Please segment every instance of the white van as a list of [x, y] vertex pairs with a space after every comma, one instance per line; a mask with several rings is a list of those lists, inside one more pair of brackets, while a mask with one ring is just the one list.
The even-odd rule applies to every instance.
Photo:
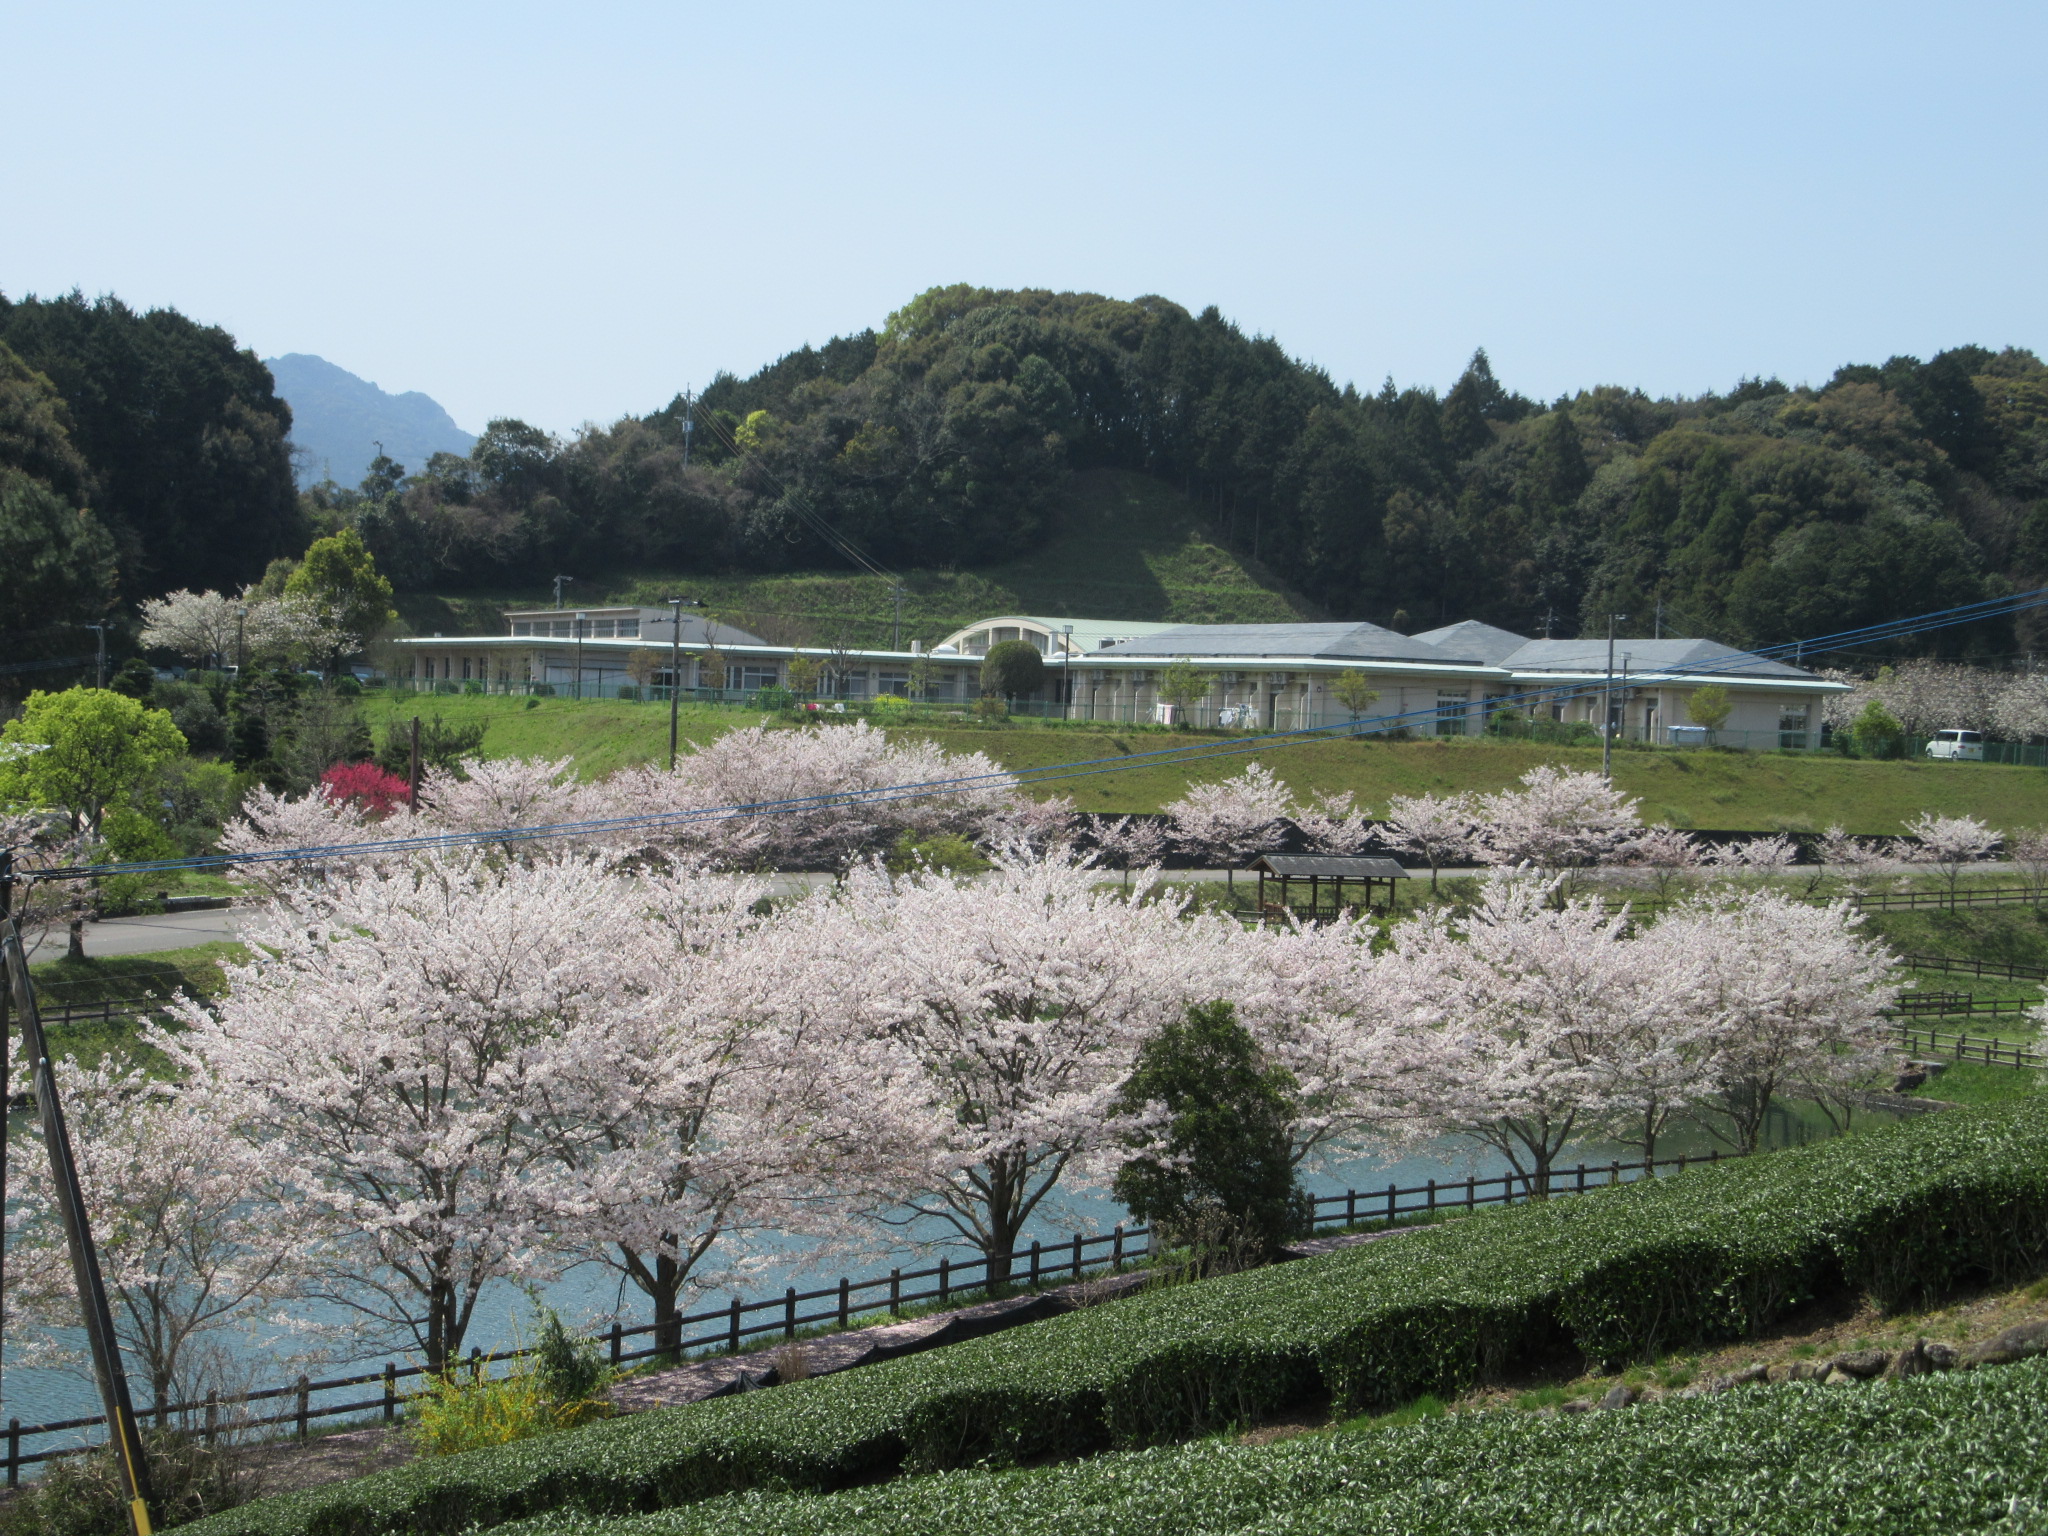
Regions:
[[1930, 758], [1954, 761], [1984, 761], [1984, 736], [1979, 732], [1956, 729], [1939, 731], [1927, 743], [1925, 751]]

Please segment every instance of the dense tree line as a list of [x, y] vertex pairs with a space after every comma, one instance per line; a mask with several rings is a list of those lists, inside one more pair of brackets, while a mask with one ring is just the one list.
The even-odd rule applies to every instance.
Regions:
[[[874, 331], [795, 351], [748, 378], [721, 374], [699, 397], [558, 442], [519, 421], [494, 421], [468, 460], [442, 454], [414, 475], [385, 462], [357, 493], [325, 488], [310, 505], [315, 518], [354, 521], [401, 586], [520, 581], [626, 560], [754, 571], [844, 565], [843, 539], [894, 566], [955, 567], [1015, 557], [1046, 537], [1071, 470], [1112, 465], [1168, 478], [1211, 510], [1219, 536], [1331, 611], [1413, 629], [1462, 616], [1566, 636], [1627, 612], [1626, 631], [1705, 633], [1757, 644], [1961, 602], [2048, 577], [2048, 371], [2031, 352], [1972, 348], [1843, 368], [1820, 389], [1751, 378], [1724, 395], [1667, 399], [1606, 385], [1543, 405], [1504, 388], [1481, 351], [1450, 390], [1342, 387], [1209, 309], [1197, 315], [1165, 300], [955, 287], [925, 292]], [[2013, 637], [1998, 630], [1942, 637], [1949, 649], [2002, 649]]]
[[0, 300], [0, 537], [34, 549], [37, 566], [50, 574], [30, 593], [1, 593], [0, 629], [100, 617], [113, 595], [130, 601], [179, 587], [232, 589], [261, 576], [269, 559], [298, 552], [305, 541], [290, 471], [290, 414], [263, 363], [220, 328], [201, 325], [170, 309], [138, 313], [110, 296], [90, 301], [77, 293], [54, 299]]

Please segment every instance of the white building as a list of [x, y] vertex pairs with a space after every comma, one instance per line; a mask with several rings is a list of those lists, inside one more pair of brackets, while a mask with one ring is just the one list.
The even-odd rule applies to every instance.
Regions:
[[1162, 718], [1161, 682], [1168, 667], [1188, 662], [1210, 683], [1206, 695], [1190, 709], [1190, 723], [1277, 731], [1343, 724], [1354, 717], [1332, 690], [1344, 673], [1361, 673], [1379, 696], [1356, 716], [1363, 729], [1443, 735], [1477, 734], [1493, 712], [1510, 708], [1525, 719], [1598, 725], [1604, 711], [1622, 739], [1669, 743], [1672, 728], [1692, 725], [1687, 702], [1700, 687], [1724, 687], [1733, 708], [1716, 739], [1745, 746], [1815, 747], [1822, 699], [1842, 687], [1787, 663], [1751, 658], [1710, 640], [1618, 639], [1610, 678], [1605, 640], [1536, 640], [1471, 620], [1410, 636], [1358, 621], [1196, 626], [1003, 614], [965, 626], [927, 651], [784, 646], [686, 611], [678, 641], [667, 607], [509, 610], [503, 636], [414, 637], [398, 642], [413, 664], [399, 679], [424, 688], [600, 697], [666, 695], [677, 663], [681, 688], [703, 697], [740, 698], [789, 683], [793, 663], [815, 680], [808, 691], [837, 700], [920, 694], [927, 702], [963, 706], [980, 697], [980, 663], [992, 645], [1011, 640], [1031, 642], [1046, 659], [1048, 681], [1025, 706], [1031, 713], [1137, 724]]

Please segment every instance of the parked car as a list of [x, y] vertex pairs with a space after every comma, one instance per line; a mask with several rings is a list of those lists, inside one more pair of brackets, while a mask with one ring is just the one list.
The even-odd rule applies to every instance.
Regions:
[[1984, 737], [1980, 732], [1955, 729], [1938, 731], [1926, 744], [1925, 753], [1931, 758], [1953, 761], [1984, 761]]

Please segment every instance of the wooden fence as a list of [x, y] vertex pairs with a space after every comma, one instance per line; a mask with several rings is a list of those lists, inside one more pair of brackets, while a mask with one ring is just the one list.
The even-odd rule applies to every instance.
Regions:
[[2048, 1057], [2014, 1042], [1920, 1028], [1902, 1024], [1895, 1027], [1895, 1037], [1906, 1050], [1917, 1057], [1946, 1059], [2033, 1069], [2048, 1064]]
[[[1090, 1271], [1119, 1272], [1151, 1255], [1152, 1233], [1145, 1227], [1117, 1227], [1111, 1233], [1033, 1242], [1010, 1253], [1006, 1266], [988, 1259], [940, 1257], [938, 1263], [803, 1291], [788, 1287], [779, 1295], [749, 1301], [735, 1295], [726, 1305], [681, 1316], [669, 1341], [655, 1339], [656, 1325], [614, 1325], [596, 1337], [615, 1366], [694, 1354], [739, 1353], [749, 1340], [794, 1339], [805, 1329], [846, 1328], [859, 1318], [873, 1322], [919, 1304], [966, 1304], [987, 1294], [991, 1269], [1009, 1268], [1009, 1287], [1020, 1290], [1081, 1279]], [[221, 1432], [286, 1427], [303, 1440], [315, 1420], [368, 1415], [372, 1422], [394, 1423], [409, 1393], [399, 1385], [429, 1374], [426, 1367], [389, 1360], [375, 1371], [314, 1381], [301, 1374], [292, 1384], [234, 1396], [138, 1407], [138, 1420], [182, 1427], [209, 1437]], [[1498, 1175], [1314, 1196], [1314, 1229], [1381, 1225], [1527, 1200], [1533, 1180], [1511, 1172]], [[1718, 1162], [1723, 1154], [1554, 1168], [1546, 1186], [1552, 1195], [1577, 1193]], [[26, 1425], [10, 1417], [5, 1430], [6, 1484], [15, 1488], [25, 1467], [91, 1450], [92, 1443], [24, 1450], [24, 1442], [102, 1427], [104, 1416], [93, 1415]], [[493, 1368], [532, 1353], [524, 1349], [487, 1357], [475, 1348], [458, 1368], [481, 1380]], [[328, 1402], [327, 1395], [374, 1391]]]
[[2048, 967], [1954, 958], [1940, 956], [1906, 955], [1901, 957], [1902, 963], [1911, 969], [1955, 974], [1966, 974], [1982, 978], [2005, 980], [2048, 981]]

